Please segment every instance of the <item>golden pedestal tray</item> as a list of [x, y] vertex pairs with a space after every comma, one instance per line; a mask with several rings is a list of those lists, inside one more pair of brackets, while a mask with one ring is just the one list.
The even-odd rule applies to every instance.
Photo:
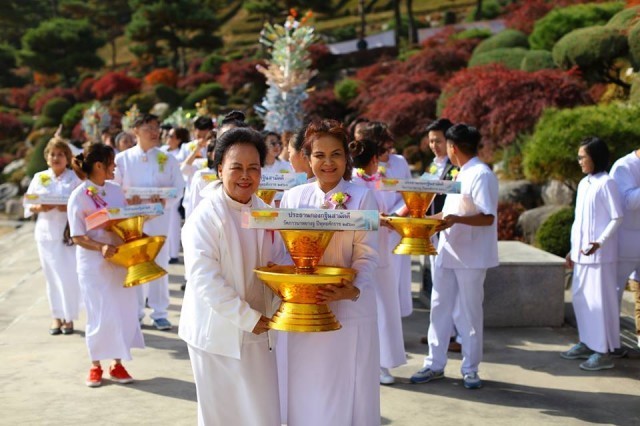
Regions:
[[274, 189], [258, 189], [255, 194], [266, 203], [266, 204], [271, 205], [275, 196], [278, 191]]
[[317, 291], [320, 286], [329, 284], [341, 286], [343, 279], [354, 281], [356, 274], [355, 269], [329, 266], [318, 266], [319, 260], [322, 256], [333, 235], [334, 231], [300, 230], [279, 230], [295, 266], [279, 266], [263, 267], [255, 269], [257, 276], [284, 301], [270, 321], [270, 328], [278, 330], [292, 332], [314, 332], [338, 330], [341, 326], [327, 304], [318, 304], [316, 299]]
[[112, 220], [106, 229], [115, 233], [125, 242], [117, 247], [117, 251], [112, 257], [107, 260], [120, 266], [127, 268], [127, 273], [124, 283], [124, 287], [130, 287], [146, 283], [163, 276], [168, 273], [157, 264], [154, 260], [161, 249], [166, 239], [164, 236], [148, 236], [143, 233], [143, 226], [146, 216], [137, 216], [128, 218]]
[[431, 237], [435, 234], [435, 229], [443, 221], [436, 219], [429, 219], [425, 218], [426, 212], [434, 200], [436, 193], [428, 192], [413, 192], [401, 191], [402, 196], [409, 211], [409, 217], [388, 217], [384, 219], [402, 236], [400, 243], [393, 250], [394, 254], [409, 255], [436, 255], [437, 252], [431, 241]]

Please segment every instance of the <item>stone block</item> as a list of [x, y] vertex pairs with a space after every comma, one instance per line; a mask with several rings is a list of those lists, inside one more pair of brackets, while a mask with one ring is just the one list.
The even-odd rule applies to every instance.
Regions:
[[564, 316], [564, 278], [565, 274], [564, 259], [521, 242], [513, 241], [499, 241], [499, 252], [500, 265], [487, 271], [484, 289], [484, 311], [485, 327], [557, 327], [562, 325]]

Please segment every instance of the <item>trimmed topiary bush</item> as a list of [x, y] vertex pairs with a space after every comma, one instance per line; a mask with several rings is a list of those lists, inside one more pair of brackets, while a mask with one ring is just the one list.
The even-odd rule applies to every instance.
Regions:
[[58, 126], [59, 122], [55, 120], [50, 117], [44, 115], [40, 115], [36, 120], [34, 124], [34, 130], [42, 129], [46, 128], [50, 128]]
[[80, 103], [73, 106], [68, 110], [67, 110], [62, 118], [62, 122], [64, 130], [70, 134], [71, 131], [74, 127], [82, 118], [84, 112], [92, 103]]
[[552, 53], [548, 51], [544, 50], [532, 50], [527, 52], [521, 63], [521, 68], [523, 71], [532, 72], [538, 71], [544, 69], [552, 69], [556, 68], [556, 64], [554, 63]]
[[219, 74], [222, 64], [227, 60], [224, 56], [214, 53], [207, 56], [202, 62], [199, 69], [200, 72], [208, 73], [214, 75]]
[[618, 58], [626, 56], [628, 52], [628, 41], [623, 32], [615, 28], [603, 26], [593, 26], [593, 27], [578, 29], [567, 34], [558, 41], [554, 47], [552, 53], [554, 61], [560, 68], [567, 69], [577, 66], [583, 74], [584, 78], [591, 82], [617, 82], [611, 80], [610, 70]]
[[544, 17], [536, 22], [534, 29], [529, 38], [529, 42], [532, 49], [552, 50], [554, 44], [565, 35], [577, 29], [584, 28], [596, 25], [604, 25], [616, 14], [622, 10], [624, 6], [624, 2], [611, 2], [613, 3], [594, 4], [581, 4], [553, 10]]
[[629, 30], [628, 35], [628, 40], [629, 52], [632, 60], [638, 69], [640, 66], [640, 22], [638, 22]]
[[606, 105], [583, 106], [570, 109], [547, 109], [542, 115], [536, 126], [533, 134], [524, 147], [524, 172], [527, 179], [540, 183], [553, 179], [562, 181], [574, 187], [583, 176], [576, 158], [580, 141], [589, 136], [597, 136], [603, 139], [609, 146], [612, 161], [623, 156], [637, 148], [637, 143], [640, 139], [640, 128], [637, 124], [640, 120], [640, 105], [633, 105], [618, 103], [613, 103]]
[[154, 91], [155, 95], [161, 102], [165, 102], [174, 107], [179, 106], [182, 101], [184, 97], [179, 91], [168, 86], [161, 84], [154, 87]]
[[[482, 7], [480, 15], [478, 18], [481, 20], [489, 20], [497, 18], [501, 14], [502, 10], [502, 5], [500, 1], [496, 0], [484, 0], [482, 3]], [[471, 7], [465, 20], [468, 22], [474, 22], [476, 19], [476, 7]]]
[[636, 77], [633, 82], [631, 86], [630, 94], [629, 99], [630, 103], [640, 105], [640, 78]]
[[131, 96], [126, 100], [125, 105], [128, 110], [134, 105], [136, 105], [141, 113], [148, 113], [155, 104], [156, 104], [157, 100], [153, 93], [139, 93]]
[[474, 55], [469, 62], [468, 67], [474, 67], [491, 64], [501, 64], [510, 69], [520, 69], [522, 62], [528, 51], [523, 48], [501, 48]]
[[186, 99], [182, 103], [182, 107], [186, 109], [194, 108], [196, 102], [212, 97], [218, 99], [225, 97], [225, 92], [223, 88], [220, 84], [216, 83], [208, 83], [202, 85], [197, 89], [189, 94]]
[[493, 34], [490, 29], [484, 28], [471, 28], [466, 30], [462, 31], [451, 36], [452, 39], [456, 40], [479, 39], [486, 39], [491, 38]]
[[511, 48], [516, 47], [529, 48], [529, 43], [526, 34], [517, 30], [507, 29], [482, 41], [475, 49], [473, 53], [475, 55], [501, 48]]
[[627, 8], [618, 13], [611, 18], [605, 26], [623, 30], [636, 23], [640, 18], [640, 5], [635, 7]]
[[357, 80], [346, 78], [335, 84], [334, 92], [337, 99], [342, 103], [346, 105], [354, 99], [356, 98], [359, 92], [359, 84]]
[[28, 154], [26, 172], [27, 175], [32, 177], [35, 173], [48, 169], [44, 155], [44, 149], [49, 141], [53, 137], [54, 131], [52, 130], [45, 130], [33, 131], [28, 137], [35, 148]]
[[574, 221], [574, 209], [571, 207], [566, 207], [551, 215], [544, 221], [536, 233], [535, 239], [536, 245], [543, 250], [564, 258], [570, 250], [571, 246], [571, 228]]
[[49, 101], [44, 107], [41, 114], [50, 118], [57, 123], [59, 123], [64, 115], [72, 106], [71, 102], [64, 98], [54, 98]]

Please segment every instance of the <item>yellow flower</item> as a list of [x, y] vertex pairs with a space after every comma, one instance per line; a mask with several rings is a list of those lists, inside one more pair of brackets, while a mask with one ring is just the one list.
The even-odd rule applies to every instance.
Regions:
[[47, 173], [44, 173], [40, 174], [40, 182], [42, 186], [47, 187], [51, 182], [51, 176]]
[[336, 209], [346, 209], [346, 203], [350, 200], [351, 196], [348, 193], [338, 192], [332, 195], [329, 200], [331, 204], [335, 206]]
[[88, 188], [87, 186], [87, 192], [91, 194], [89, 195], [96, 195], [98, 191], [97, 192], [97, 188], [93, 186], [89, 186]]
[[452, 169], [450, 173], [451, 177], [455, 179], [458, 174], [459, 174], [459, 170], [457, 169]]
[[167, 154], [163, 152], [159, 152], [157, 156], [157, 162], [159, 166], [160, 172], [163, 172], [164, 170], [164, 166], [166, 163], [168, 159]]
[[437, 166], [434, 164], [432, 164], [429, 169], [429, 174], [434, 175], [437, 171]]
[[378, 174], [383, 177], [385, 177], [387, 171], [385, 166], [379, 166], [378, 169]]

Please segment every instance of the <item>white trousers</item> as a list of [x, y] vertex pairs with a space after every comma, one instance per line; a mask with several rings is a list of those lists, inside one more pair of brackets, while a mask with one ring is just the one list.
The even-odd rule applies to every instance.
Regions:
[[[145, 314], [145, 301], [153, 311], [150, 316], [153, 319], [167, 318], [168, 314], [168, 308], [170, 303], [169, 290], [169, 279], [168, 274], [160, 278], [135, 287], [137, 293], [139, 318], [144, 318]], [[158, 265], [168, 271], [169, 249], [166, 240], [165, 243], [157, 256], [155, 260]]]
[[246, 342], [242, 344], [240, 360], [228, 357], [212, 354], [189, 345], [188, 349], [195, 381], [198, 401], [198, 425], [205, 426], [231, 425], [236, 426], [277, 426], [281, 425], [275, 352], [269, 351], [267, 339]]
[[640, 259], [633, 260], [627, 259], [623, 260], [619, 259], [617, 265], [617, 290], [619, 303], [621, 304], [622, 299], [627, 282], [631, 274], [635, 271], [640, 270]]
[[169, 227], [166, 244], [170, 245], [169, 246], [169, 258], [179, 258], [180, 247], [181, 219], [180, 214], [178, 210], [178, 205], [176, 205], [169, 210]]
[[606, 353], [620, 347], [619, 308], [620, 304], [617, 292], [616, 277], [617, 264], [615, 262], [598, 264], [575, 264], [574, 268], [572, 285], [573, 295], [573, 305], [577, 322], [580, 341], [586, 345], [592, 350], [601, 353]]
[[486, 275], [486, 269], [453, 269], [436, 267], [433, 275], [434, 279], [431, 302], [430, 323], [428, 334], [429, 346], [429, 353], [424, 362], [424, 366], [436, 371], [443, 371], [447, 362], [447, 350], [454, 324], [461, 338], [463, 360], [461, 368], [462, 375], [477, 371], [483, 355], [483, 310], [484, 282]]

